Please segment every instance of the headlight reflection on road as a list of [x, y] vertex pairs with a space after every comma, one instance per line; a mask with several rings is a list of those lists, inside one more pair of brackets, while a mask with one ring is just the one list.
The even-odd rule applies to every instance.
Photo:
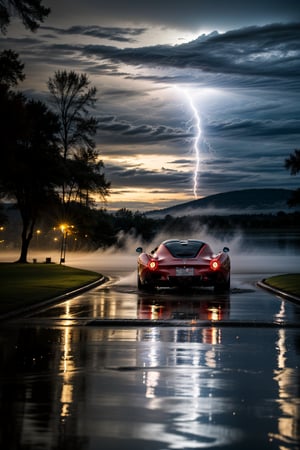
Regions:
[[61, 362], [61, 369], [63, 374], [62, 376], [63, 378], [61, 395], [60, 399], [61, 403], [61, 417], [63, 418], [69, 416], [69, 407], [73, 400], [73, 390], [72, 373], [74, 370], [74, 363], [73, 359], [71, 355], [71, 339], [72, 331], [69, 327], [65, 327], [62, 334], [62, 348], [63, 350]]
[[278, 341], [275, 343], [278, 355], [277, 359], [278, 365], [278, 369], [274, 371], [274, 379], [278, 385], [278, 405], [281, 411], [281, 417], [278, 418], [278, 434], [274, 433], [269, 433], [270, 440], [276, 439], [287, 442], [291, 441], [297, 437], [300, 442], [299, 417], [299, 393], [297, 389], [291, 389], [291, 386], [297, 386], [298, 371], [289, 367], [288, 354], [287, 338], [285, 329], [278, 329]]
[[145, 387], [145, 397], [148, 401], [147, 408], [152, 411], [154, 415], [160, 417], [163, 423], [156, 422], [140, 423], [136, 438], [162, 442], [169, 448], [177, 449], [184, 448], [206, 448], [232, 444], [241, 440], [241, 432], [233, 426], [217, 425], [216, 415], [221, 414], [228, 408], [228, 404], [221, 394], [225, 382], [220, 371], [220, 354], [222, 345], [220, 329], [214, 327], [194, 330], [188, 329], [161, 329], [152, 327], [139, 336], [139, 342], [151, 342], [151, 347], [147, 354], [143, 352], [137, 355], [137, 367], [143, 361], [142, 379]]
[[[60, 398], [61, 406], [61, 411], [60, 415], [62, 420], [63, 420], [70, 415], [70, 405], [72, 404], [73, 400], [74, 381], [73, 378], [75, 368], [74, 359], [72, 353], [72, 340], [74, 329], [67, 326], [62, 329], [61, 341], [62, 353], [61, 355], [60, 370], [62, 373], [62, 385]], [[66, 308], [65, 317], [67, 321], [70, 317], [69, 318], [70, 311], [70, 307], [69, 302], [66, 302]]]

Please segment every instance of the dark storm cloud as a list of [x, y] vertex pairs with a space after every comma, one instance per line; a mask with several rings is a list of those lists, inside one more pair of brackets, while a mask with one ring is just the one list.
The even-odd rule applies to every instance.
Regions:
[[[158, 67], [185, 69], [196, 69], [204, 72], [240, 75], [245, 77], [279, 78], [283, 80], [293, 79], [299, 84], [300, 60], [300, 23], [284, 25], [280, 24], [274, 24], [261, 27], [250, 27], [245, 29], [230, 31], [223, 34], [213, 33], [207, 36], [203, 36], [189, 43], [175, 46], [165, 45], [159, 45], [150, 47], [121, 49], [109, 46], [92, 45], [86, 46], [82, 49], [83, 53], [96, 56], [116, 62], [134, 65], [144, 65]], [[252, 78], [252, 82], [258, 82]]]
[[159, 172], [136, 167], [132, 168], [125, 168], [122, 166], [107, 164], [105, 168], [110, 178], [115, 186], [120, 187], [128, 184], [136, 187], [153, 188], [156, 186], [162, 188], [168, 188], [171, 186], [181, 186], [186, 187], [187, 184], [190, 184], [190, 174], [179, 171], [164, 170]]
[[238, 138], [240, 137], [249, 139], [250, 138], [275, 137], [296, 135], [298, 138], [300, 131], [300, 120], [256, 120], [242, 119], [244, 120], [239, 120], [224, 122], [218, 122], [220, 123], [213, 122], [206, 126], [206, 131], [207, 135], [221, 135], [225, 138], [233, 137]]
[[187, 159], [175, 159], [177, 160], [169, 161], [168, 164], [180, 164], [182, 166], [186, 165], [190, 165], [191, 163], [191, 161]]
[[[295, 24], [274, 24], [261, 27], [249, 27], [220, 34], [216, 32], [201, 36], [197, 39], [188, 43], [174, 46], [166, 45], [122, 49], [113, 46], [99, 45], [91, 45], [43, 42], [42, 37], [26, 39], [5, 39], [7, 47], [22, 47], [22, 54], [33, 61], [38, 60], [42, 57], [47, 57], [47, 62], [58, 65], [75, 65], [96, 76], [106, 73], [109, 75], [169, 84], [179, 84], [190, 83], [209, 86], [234, 88], [287, 89], [294, 90], [300, 88], [300, 23]], [[135, 74], [126, 71], [126, 65], [136, 68]], [[160, 69], [150, 73], [143, 69], [147, 68]], [[132, 34], [136, 33], [138, 29], [133, 29]], [[125, 29], [124, 33], [128, 33], [130, 29]]]
[[116, 89], [102, 89], [101, 92], [101, 98], [107, 97], [108, 98], [112, 99], [113, 97], [122, 98], [132, 98], [139, 97], [145, 93], [141, 94], [139, 91], [131, 89], [132, 90], [126, 89], [120, 89], [114, 88]]
[[[101, 142], [105, 141], [105, 137], [102, 132], [109, 132], [109, 136], [113, 138], [113, 142], [115, 143], [119, 142], [123, 144], [131, 143], [134, 141], [140, 142], [142, 137], [144, 143], [150, 144], [158, 142], [189, 139], [193, 136], [192, 133], [178, 127], [174, 128], [163, 125], [158, 125], [142, 124], [136, 125], [124, 120], [118, 120], [117, 117], [109, 116], [110, 117], [99, 118], [99, 139]], [[118, 134], [111, 134], [116, 131]]]
[[[242, 159], [244, 161], [244, 165], [239, 158], [227, 156], [223, 158], [214, 158], [210, 160], [201, 159], [198, 181], [199, 187], [199, 192], [206, 195], [233, 190], [246, 189], [253, 186], [274, 187], [274, 177], [277, 181], [276, 187], [280, 179], [280, 186], [290, 189], [298, 186], [297, 180], [282, 176], [284, 169], [283, 165], [284, 155], [275, 155], [273, 150], [267, 155], [262, 155], [258, 148], [258, 152], [247, 152]], [[154, 171], [146, 169], [140, 166], [138, 159], [135, 167], [130, 167], [109, 163], [105, 167], [107, 174], [115, 187], [131, 186], [152, 189], [156, 186], [162, 189], [170, 189], [178, 192], [183, 191], [188, 186], [192, 187], [192, 172], [188, 173], [180, 170], [161, 169], [161, 171]], [[173, 161], [184, 167], [185, 164], [191, 164], [191, 160], [180, 159], [182, 160]], [[173, 163], [169, 161], [168, 164]]]
[[205, 167], [208, 169], [207, 172], [209, 174], [216, 172], [221, 173], [237, 173], [237, 169], [239, 174], [243, 176], [246, 174], [252, 173], [256, 174], [261, 173], [268, 173], [272, 174], [281, 172], [283, 168], [283, 157], [279, 155], [274, 155], [274, 151], [271, 159], [269, 155], [263, 155], [260, 153], [253, 152], [255, 153], [251, 154], [247, 161], [247, 165], [242, 165], [240, 161], [236, 158], [232, 157], [222, 158], [216, 158], [213, 160], [205, 160]]
[[170, 1], [154, 0], [150, 2], [138, 0], [112, 0], [108, 1], [102, 0], [65, 0], [57, 4], [57, 0], [48, 0], [46, 5], [51, 7], [53, 20], [58, 21], [63, 17], [65, 21], [72, 21], [80, 15], [82, 19], [89, 18], [89, 22], [97, 16], [100, 23], [118, 23], [122, 22], [135, 23], [144, 23], [166, 27], [198, 30], [204, 26], [224, 29], [233, 28], [238, 24], [243, 25], [251, 23], [261, 24], [273, 21], [290, 21], [300, 19], [299, 12], [299, 0], [293, 0], [253, 0], [249, 2], [244, 2], [240, 0], [184, 0], [174, 0]]
[[117, 27], [106, 27], [94, 25], [84, 26], [79, 25], [75, 25], [67, 28], [62, 28], [43, 26], [42, 25], [41, 30], [51, 31], [56, 34], [61, 35], [76, 35], [89, 36], [94, 38], [111, 40], [114, 41], [131, 43], [136, 41], [136, 37], [141, 35], [147, 30], [144, 28], [139, 28]]
[[[210, 166], [206, 164], [206, 168], [202, 169], [199, 174], [198, 180], [199, 186], [199, 193], [205, 193], [206, 196], [210, 193], [223, 192], [233, 190], [246, 189], [250, 186], [255, 186], [274, 187], [274, 176], [280, 181], [280, 186], [288, 189], [293, 188], [289, 178], [283, 178], [280, 164], [270, 163], [270, 158], [263, 159], [254, 161], [245, 167], [239, 163], [236, 171], [232, 165], [231, 161], [224, 160], [222, 165], [214, 161]], [[178, 192], [183, 191], [188, 186], [192, 186], [192, 173], [188, 173], [179, 171], [166, 170], [161, 172], [148, 170], [140, 167], [128, 168], [111, 164], [105, 166], [106, 172], [114, 187], [121, 188], [125, 186], [131, 186], [145, 188], [150, 190], [156, 187], [162, 189], [173, 190]], [[225, 161], [227, 162], [228, 167], [226, 171], [223, 165]], [[297, 183], [294, 179], [294, 188], [297, 188]]]

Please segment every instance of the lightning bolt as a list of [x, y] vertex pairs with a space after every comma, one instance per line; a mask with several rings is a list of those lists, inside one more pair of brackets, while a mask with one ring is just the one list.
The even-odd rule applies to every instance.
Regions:
[[198, 199], [198, 174], [200, 166], [200, 141], [202, 133], [200, 116], [192, 98], [189, 91], [185, 89], [176, 86], [177, 89], [184, 93], [185, 97], [187, 98], [188, 102], [193, 114], [194, 122], [196, 131], [193, 140], [193, 146], [195, 158], [195, 165], [193, 179], [193, 193], [195, 198]]
[[197, 109], [189, 92], [185, 90], [184, 91], [184, 92], [189, 102], [190, 107], [193, 113], [196, 131], [194, 138], [193, 149], [194, 149], [195, 159], [195, 164], [193, 180], [194, 187], [193, 188], [194, 197], [197, 199], [198, 197], [198, 173], [200, 165], [200, 140], [202, 132], [201, 127], [201, 122], [199, 114]]

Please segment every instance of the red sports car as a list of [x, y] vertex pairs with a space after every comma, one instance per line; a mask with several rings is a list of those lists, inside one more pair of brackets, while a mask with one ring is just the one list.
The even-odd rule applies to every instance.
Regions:
[[139, 253], [137, 271], [137, 276], [138, 288], [142, 290], [150, 290], [157, 287], [190, 286], [213, 287], [218, 291], [228, 291], [230, 287], [230, 259], [228, 253], [230, 248], [224, 247], [222, 252], [214, 254], [209, 245], [202, 241], [194, 239], [185, 240], [171, 239], [163, 242], [154, 250], [150, 254], [145, 252], [140, 246], [135, 250]]

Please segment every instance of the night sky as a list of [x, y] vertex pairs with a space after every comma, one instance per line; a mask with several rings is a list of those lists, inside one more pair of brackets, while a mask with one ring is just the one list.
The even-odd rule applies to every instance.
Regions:
[[[300, 144], [300, 0], [261, 0], [248, 2], [215, 0], [155, 1], [148, 2], [112, 0], [108, 1], [90, 0], [44, 0], [43, 5], [51, 8], [51, 13], [36, 33], [29, 32], [15, 19], [6, 34], [0, 38], [0, 49], [10, 48], [16, 51], [25, 65], [26, 80], [17, 87], [31, 97], [48, 100], [47, 81], [58, 70], [73, 70], [86, 73], [92, 84], [98, 88], [96, 109], [93, 114], [98, 117], [100, 124], [97, 136], [97, 145], [104, 163], [106, 178], [113, 184], [107, 206], [109, 210], [123, 207], [142, 211], [165, 207], [222, 192], [252, 188], [285, 188], [294, 189], [300, 185], [300, 177], [291, 176], [284, 166], [284, 161]], [[199, 115], [201, 126], [196, 196], [194, 190], [196, 118], [189, 99], [191, 99]]]

